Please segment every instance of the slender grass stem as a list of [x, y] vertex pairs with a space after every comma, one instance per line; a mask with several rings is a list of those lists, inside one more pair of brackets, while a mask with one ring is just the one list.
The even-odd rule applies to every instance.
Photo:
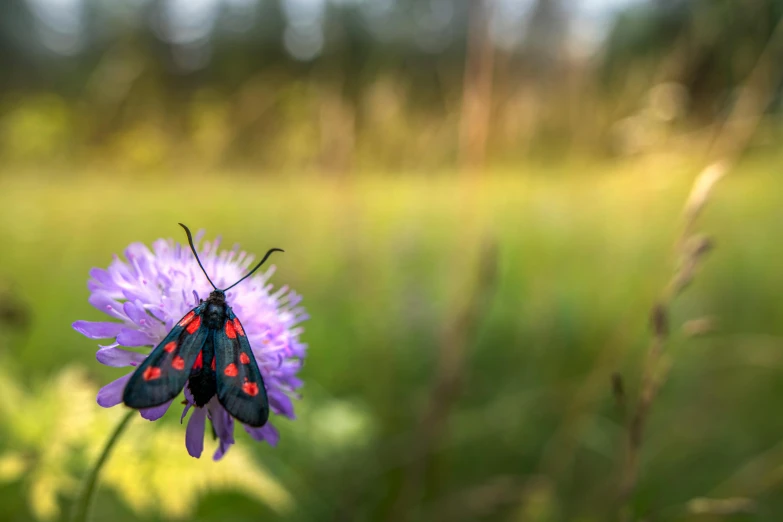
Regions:
[[100, 471], [107, 460], [114, 446], [121, 436], [132, 417], [136, 412], [131, 410], [123, 418], [107, 441], [100, 456], [91, 470], [85, 479], [82, 490], [73, 505], [70, 520], [72, 522], [86, 522], [88, 518]]
[[716, 183], [727, 173], [746, 149], [780, 81], [780, 73], [775, 66], [783, 53], [783, 19], [777, 24], [754, 68], [743, 85], [743, 94], [736, 103], [711, 147], [710, 156], [718, 157], [696, 179], [684, 209], [682, 229], [675, 244], [675, 253], [680, 263], [674, 275], [659, 301], [652, 309], [651, 320], [652, 337], [646, 361], [642, 369], [641, 386], [635, 409], [628, 425], [628, 438], [625, 462], [620, 483], [620, 520], [632, 520], [631, 499], [637, 487], [640, 469], [640, 456], [645, 428], [651, 409], [660, 389], [666, 381], [671, 363], [661, 360], [669, 338], [669, 311], [673, 302], [692, 281], [703, 258], [713, 247], [712, 240], [694, 232], [697, 220], [704, 208]]

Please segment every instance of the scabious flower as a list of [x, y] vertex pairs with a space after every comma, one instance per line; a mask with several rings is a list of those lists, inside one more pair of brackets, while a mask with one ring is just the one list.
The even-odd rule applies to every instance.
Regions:
[[[142, 363], [148, 355], [127, 348], [156, 346], [185, 314], [200, 303], [198, 299], [207, 297], [212, 289], [189, 248], [173, 241], [160, 239], [153, 243], [152, 250], [140, 243], [131, 244], [125, 251], [125, 261], [116, 256], [107, 270], [95, 268], [90, 271], [90, 304], [118, 321], [104, 322], [78, 321], [72, 324], [75, 330], [91, 339], [114, 339], [111, 344], [100, 346], [95, 358], [104, 365], [115, 367], [135, 367]], [[293, 398], [303, 383], [297, 376], [306, 353], [306, 345], [299, 340], [302, 329], [298, 324], [308, 317], [300, 305], [301, 296], [284, 286], [273, 293], [271, 284], [266, 283], [274, 272], [274, 265], [265, 272], [252, 277], [226, 293], [227, 302], [241, 320], [266, 386], [271, 413], [294, 419]], [[182, 420], [193, 407], [186, 430], [186, 448], [190, 455], [198, 458], [202, 452], [206, 419], [210, 420], [220, 444], [212, 457], [218, 461], [234, 442], [234, 420], [214, 397], [204, 408], [197, 408], [186, 385]], [[201, 243], [202, 232], [194, 240], [204, 267], [218, 288], [224, 288], [238, 281], [246, 272], [254, 259], [236, 247], [218, 252], [220, 240]], [[122, 393], [133, 371], [103, 387], [97, 395], [97, 404], [108, 408], [122, 403]], [[254, 439], [276, 445], [279, 436], [270, 419], [262, 428], [243, 426]], [[173, 400], [156, 407], [140, 410], [141, 416], [152, 421], [163, 417]]]

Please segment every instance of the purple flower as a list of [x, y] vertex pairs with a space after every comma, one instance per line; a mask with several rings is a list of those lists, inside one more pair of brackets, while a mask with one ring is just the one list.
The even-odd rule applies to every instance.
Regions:
[[[127, 348], [156, 346], [185, 314], [199, 304], [199, 297], [206, 297], [212, 289], [187, 246], [160, 239], [150, 249], [139, 243], [131, 244], [125, 251], [125, 262], [116, 256], [107, 270], [95, 268], [90, 271], [90, 303], [115, 320], [108, 322], [78, 321], [72, 324], [75, 330], [91, 339], [114, 339], [111, 344], [100, 346], [95, 357], [104, 365], [116, 367], [136, 367], [145, 360], [147, 355]], [[284, 286], [273, 293], [271, 284], [266, 283], [275, 270], [273, 266], [264, 273], [254, 276], [225, 293], [228, 303], [241, 320], [266, 386], [271, 413], [294, 419], [292, 398], [303, 383], [296, 376], [303, 363], [307, 346], [298, 340], [303, 329], [297, 325], [308, 317], [300, 305], [301, 297]], [[210, 420], [220, 443], [213, 459], [219, 460], [234, 442], [234, 420], [214, 397], [203, 409], [196, 406], [186, 385], [183, 419], [192, 408], [186, 431], [186, 447], [190, 455], [198, 458], [202, 453], [206, 419]], [[239, 280], [247, 271], [253, 259], [236, 246], [230, 251], [218, 251], [219, 239], [199, 245], [202, 232], [195, 239], [202, 265], [218, 288], [224, 288]], [[124, 387], [130, 377], [129, 373], [103, 387], [97, 395], [97, 403], [105, 408], [121, 404]], [[254, 439], [275, 445], [280, 437], [270, 421], [261, 428], [243, 426]], [[160, 419], [171, 405], [171, 401], [157, 407], [140, 410], [141, 416], [149, 420]]]

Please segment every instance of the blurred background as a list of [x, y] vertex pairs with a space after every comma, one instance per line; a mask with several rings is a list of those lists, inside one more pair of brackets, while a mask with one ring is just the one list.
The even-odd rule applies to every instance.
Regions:
[[[89, 268], [104, 267], [131, 242], [181, 237], [178, 221], [256, 253], [283, 246], [272, 283], [300, 291], [310, 316], [303, 338], [310, 346], [296, 421], [276, 421], [282, 436], [277, 449], [253, 441], [242, 431], [225, 461], [211, 462], [209, 439], [202, 460], [188, 458], [178, 411], [153, 424], [136, 417], [104, 469], [93, 520], [303, 521], [318, 520], [427, 521], [478, 520], [560, 521], [783, 520], [783, 313], [780, 227], [783, 223], [781, 78], [783, 0], [1, 0], [0, 19], [0, 520], [65, 521], [81, 482], [123, 412], [95, 404], [96, 389], [122, 374], [95, 361], [96, 344], [70, 329], [75, 319], [105, 320], [86, 300]], [[678, 267], [677, 240], [683, 229], [683, 208], [696, 175], [717, 161], [728, 168], [693, 229], [713, 237], [716, 246], [687, 290], [668, 309], [670, 336], [652, 373], [666, 376], [644, 424], [636, 478], [628, 488], [627, 442], [648, 361], [650, 311]]]

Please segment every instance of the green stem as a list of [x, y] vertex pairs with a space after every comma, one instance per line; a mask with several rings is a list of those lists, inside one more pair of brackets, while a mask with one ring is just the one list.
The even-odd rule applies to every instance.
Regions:
[[118, 425], [108, 440], [100, 456], [94, 466], [85, 479], [82, 491], [74, 503], [72, 509], [70, 522], [86, 522], [89, 512], [100, 472], [116, 442], [117, 442], [132, 417], [137, 412], [133, 410], [126, 415]]

